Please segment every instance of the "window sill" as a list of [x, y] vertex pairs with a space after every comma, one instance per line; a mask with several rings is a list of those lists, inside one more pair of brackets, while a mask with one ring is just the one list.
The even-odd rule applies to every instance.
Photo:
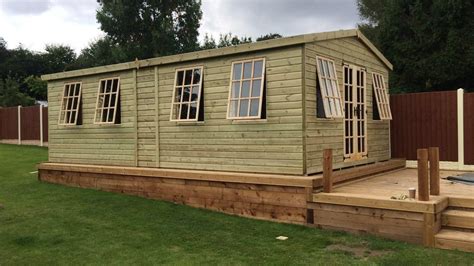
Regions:
[[175, 124], [181, 126], [189, 126], [204, 125], [205, 123], [205, 121], [175, 121]]
[[267, 123], [267, 119], [234, 119], [233, 121], [232, 119], [232, 124], [258, 124]]

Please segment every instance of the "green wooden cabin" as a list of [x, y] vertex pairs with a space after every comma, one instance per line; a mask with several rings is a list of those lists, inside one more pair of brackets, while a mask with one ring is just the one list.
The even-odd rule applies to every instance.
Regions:
[[390, 108], [387, 94], [390, 63], [358, 30], [343, 30], [310, 34], [202, 51], [66, 72], [44, 75], [43, 79], [48, 81], [49, 121], [49, 162], [59, 163], [223, 171], [305, 175], [321, 172], [323, 148], [333, 148], [334, 168], [341, 168], [390, 159]]

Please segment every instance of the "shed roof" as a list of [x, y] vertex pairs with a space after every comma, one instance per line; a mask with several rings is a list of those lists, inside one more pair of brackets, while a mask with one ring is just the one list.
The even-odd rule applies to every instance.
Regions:
[[352, 37], [358, 37], [390, 70], [394, 69], [392, 65], [374, 45], [357, 29], [351, 29], [347, 30], [342, 30], [326, 32], [307, 34], [250, 43], [227, 47], [186, 53], [140, 60], [129, 62], [90, 68], [44, 75], [40, 78], [44, 80], [53, 80], [69, 78], [88, 75], [104, 73], [123, 70], [175, 63], [222, 56], [255, 51], [302, 44], [317, 41], [321, 41], [333, 39]]

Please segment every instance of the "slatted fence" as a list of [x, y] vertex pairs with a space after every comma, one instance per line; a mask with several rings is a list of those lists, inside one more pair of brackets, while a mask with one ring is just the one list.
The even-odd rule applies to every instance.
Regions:
[[48, 141], [48, 108], [37, 105], [38, 106], [0, 108], [0, 141], [6, 143], [30, 144], [43, 145]]
[[456, 91], [448, 91], [391, 95], [390, 101], [393, 117], [391, 124], [391, 154], [393, 158], [405, 158], [408, 160], [417, 160], [416, 150], [422, 148], [435, 147], [439, 147], [440, 151], [440, 160], [450, 164], [443, 164], [450, 166], [445, 168], [463, 169], [467, 170], [474, 169], [472, 166], [467, 167], [466, 165], [474, 165], [474, 93], [464, 93], [464, 90], [460, 89]]

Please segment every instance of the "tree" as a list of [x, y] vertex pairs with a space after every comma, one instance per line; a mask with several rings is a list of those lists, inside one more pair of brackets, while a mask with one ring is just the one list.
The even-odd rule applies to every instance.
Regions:
[[263, 35], [257, 38], [256, 40], [257, 42], [267, 40], [273, 39], [282, 38], [283, 36], [277, 33], [268, 33], [270, 34]]
[[123, 48], [127, 56], [128, 60], [140, 59], [158, 56], [162, 56], [198, 50], [199, 46], [197, 39], [200, 20], [202, 16], [200, 0], [164, 0], [160, 1], [144, 0], [129, 1], [119, 0], [98, 0], [100, 6], [97, 12], [96, 17], [101, 26], [101, 28], [111, 39], [115, 43]]
[[38, 100], [47, 100], [47, 82], [42, 80], [39, 76], [35, 76], [31, 75], [33, 76], [28, 76], [23, 82], [26, 86], [28, 89], [28, 94]]
[[19, 83], [15, 80], [9, 77], [4, 80], [0, 78], [0, 106], [5, 107], [15, 106], [20, 105], [25, 106], [29, 106], [34, 104], [34, 99], [31, 97], [21, 92]]
[[365, 21], [360, 27], [362, 31], [374, 40], [376, 44], [394, 65], [394, 70], [390, 81], [393, 91], [423, 91], [456, 89], [460, 87], [468, 89], [474, 89], [474, 31], [474, 5], [472, 1], [454, 0], [447, 1], [443, 0], [417, 0], [411, 1], [407, 0], [393, 1], [358, 0], [359, 14]]
[[130, 61], [127, 57], [124, 50], [119, 45], [115, 43], [108, 37], [104, 37], [90, 43], [88, 47], [83, 49], [77, 59], [73, 67], [74, 69], [92, 67], [125, 62]]
[[203, 43], [200, 48], [200, 49], [204, 50], [209, 49], [213, 49], [217, 48], [217, 45], [215, 39], [213, 37], [206, 33], [204, 37]]
[[46, 65], [46, 73], [52, 73], [64, 71], [69, 70], [76, 59], [76, 55], [74, 51], [70, 46], [62, 45], [48, 44], [50, 45], [46, 45], [45, 50], [46, 52], [42, 54], [43, 59]]
[[230, 33], [224, 34], [220, 34], [219, 42], [217, 45], [218, 48], [231, 46], [240, 45], [238, 44], [252, 43], [252, 38], [250, 37], [239, 37], [229, 32]]

